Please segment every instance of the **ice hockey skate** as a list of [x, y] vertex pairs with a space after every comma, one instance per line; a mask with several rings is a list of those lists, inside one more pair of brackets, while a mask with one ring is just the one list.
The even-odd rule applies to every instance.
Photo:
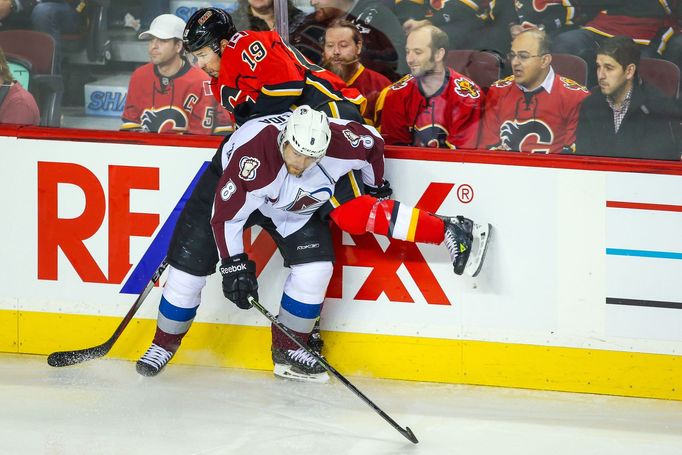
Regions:
[[308, 347], [312, 350], [321, 355], [324, 344], [324, 342], [321, 336], [320, 329], [320, 318], [318, 317], [316, 321], [312, 331], [308, 339]]
[[329, 382], [329, 377], [325, 369], [315, 357], [302, 348], [293, 349], [272, 348], [272, 357], [274, 365], [274, 374], [282, 378], [321, 383]]
[[160, 373], [172, 358], [174, 356], [174, 352], [169, 351], [158, 345], [153, 342], [150, 347], [140, 359], [136, 362], [136, 369], [138, 373], [144, 376], [155, 376]]
[[475, 277], [480, 273], [484, 261], [491, 229], [491, 225], [487, 223], [483, 224], [478, 224], [469, 219], [462, 216], [451, 217], [441, 216], [445, 224], [445, 244], [450, 254], [455, 274], [460, 275], [465, 273], [470, 276]]

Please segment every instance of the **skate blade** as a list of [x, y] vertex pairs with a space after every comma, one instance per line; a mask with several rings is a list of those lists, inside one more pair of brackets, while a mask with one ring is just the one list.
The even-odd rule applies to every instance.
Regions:
[[304, 374], [292, 371], [291, 366], [287, 365], [279, 364], [275, 364], [274, 371], [275, 376], [285, 379], [295, 380], [300, 381], [320, 383], [325, 383], [329, 381], [329, 375], [325, 372], [317, 374]]
[[484, 224], [474, 224], [472, 235], [473, 235], [472, 250], [465, 267], [464, 274], [475, 277], [480, 273], [485, 257], [492, 227], [488, 222]]

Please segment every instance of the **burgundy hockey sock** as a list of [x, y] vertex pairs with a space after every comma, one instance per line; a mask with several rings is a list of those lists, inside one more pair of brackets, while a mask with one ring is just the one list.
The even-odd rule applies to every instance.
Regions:
[[[272, 339], [272, 344], [273, 348], [290, 350], [294, 350], [299, 349], [298, 345], [297, 345], [279, 329], [275, 325], [271, 325]], [[294, 333], [301, 342], [305, 345], [307, 341], [310, 334], [308, 333], [297, 332], [290, 329], [290, 331]]]
[[178, 349], [184, 336], [188, 333], [186, 332], [179, 334], [170, 334], [163, 331], [157, 327], [153, 342], [155, 344], [162, 347], [170, 352], [175, 353]]

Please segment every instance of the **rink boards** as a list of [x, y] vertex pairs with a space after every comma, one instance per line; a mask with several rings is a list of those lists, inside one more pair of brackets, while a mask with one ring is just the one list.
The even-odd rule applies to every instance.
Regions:
[[[484, 269], [477, 278], [455, 277], [444, 246], [408, 244], [371, 235], [351, 236], [335, 231], [337, 263], [322, 313], [328, 359], [344, 374], [406, 379], [682, 399], [682, 202], [682, 164], [585, 158], [393, 148], [387, 151], [387, 175], [400, 202], [444, 214], [459, 214], [493, 223], [494, 231]], [[92, 346], [108, 338], [160, 262], [175, 219], [192, 184], [220, 142], [214, 138], [196, 138], [177, 146], [177, 138], [129, 133], [112, 133], [25, 128], [17, 131], [0, 127], [1, 176], [4, 213], [0, 231], [5, 242], [0, 292], [0, 351], [36, 354]], [[174, 362], [270, 370], [269, 347], [270, 331], [259, 312], [240, 310], [223, 298], [218, 276], [210, 277], [194, 325]], [[260, 300], [276, 313], [287, 270], [268, 235], [255, 230], [246, 236], [250, 254], [259, 265]], [[133, 360], [145, 350], [153, 336], [160, 289], [155, 288], [110, 355]]]

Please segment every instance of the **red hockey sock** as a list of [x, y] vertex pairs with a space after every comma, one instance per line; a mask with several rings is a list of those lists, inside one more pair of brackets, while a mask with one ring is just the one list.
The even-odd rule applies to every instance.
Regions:
[[351, 234], [357, 235], [370, 232], [412, 242], [440, 244], [444, 238], [444, 222], [428, 212], [405, 205], [393, 200], [385, 200], [381, 201], [368, 195], [364, 195], [345, 203], [333, 210], [330, 215], [333, 221], [343, 230]]

